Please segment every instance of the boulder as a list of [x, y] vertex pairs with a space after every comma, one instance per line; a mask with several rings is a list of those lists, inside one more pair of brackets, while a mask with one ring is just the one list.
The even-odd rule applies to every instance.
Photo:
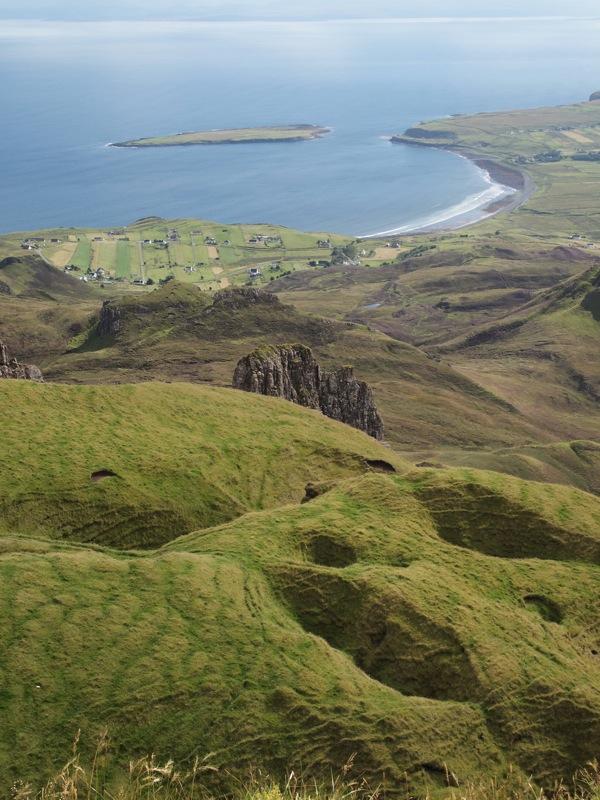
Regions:
[[0, 341], [0, 378], [30, 380], [38, 382], [43, 382], [43, 376], [41, 371], [36, 365], [20, 364], [15, 357], [11, 357], [5, 344]]
[[233, 387], [245, 391], [282, 398], [300, 405], [319, 410], [329, 417], [364, 431], [376, 439], [382, 439], [384, 431], [382, 421], [375, 404], [372, 391], [369, 385], [355, 378], [352, 367], [346, 366], [329, 373], [322, 370], [308, 347], [298, 344], [262, 347], [241, 359], [236, 366], [233, 378]]

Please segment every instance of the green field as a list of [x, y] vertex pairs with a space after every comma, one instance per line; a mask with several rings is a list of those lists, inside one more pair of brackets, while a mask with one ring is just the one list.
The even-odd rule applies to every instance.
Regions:
[[114, 147], [161, 147], [230, 144], [239, 143], [284, 142], [306, 141], [322, 137], [328, 133], [329, 129], [313, 125], [292, 125], [290, 126], [245, 128], [189, 132], [130, 140], [113, 144]]
[[86, 238], [84, 239], [79, 239], [78, 245], [74, 255], [71, 260], [71, 264], [78, 267], [85, 272], [91, 264], [92, 256], [92, 246], [90, 241]]
[[[61, 248], [50, 243], [50, 236], [56, 236], [66, 241], [68, 235], [78, 239], [76, 252], [66, 261], [84, 272], [102, 267], [106, 273], [103, 282], [131, 283], [144, 277], [157, 283], [169, 276], [213, 290], [233, 284], [264, 286], [269, 283], [273, 273], [267, 269], [273, 261], [282, 263], [279, 273], [299, 269], [311, 269], [309, 261], [331, 258], [330, 250], [317, 248], [319, 239], [331, 239], [332, 245], [348, 243], [349, 238], [317, 233], [303, 233], [272, 225], [245, 226], [241, 225], [223, 226], [218, 223], [192, 220], [166, 220], [150, 218], [119, 229], [119, 236], [100, 229], [62, 229], [24, 234], [0, 236], [0, 253], [19, 256], [21, 240], [36, 234], [47, 239], [39, 248], [47, 261], [61, 268], [66, 264]], [[250, 279], [249, 269], [256, 266], [261, 269], [262, 275]], [[249, 242], [257, 237], [271, 237], [274, 241]], [[207, 241], [216, 241], [216, 245], [207, 245]], [[144, 262], [142, 271], [140, 267], [140, 256]]]

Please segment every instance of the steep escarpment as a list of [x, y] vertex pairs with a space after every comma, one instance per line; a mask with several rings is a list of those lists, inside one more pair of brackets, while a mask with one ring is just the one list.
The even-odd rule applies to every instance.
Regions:
[[383, 423], [376, 407], [371, 388], [364, 382], [357, 380], [354, 376], [352, 367], [346, 366], [332, 372], [323, 371], [308, 347], [297, 344], [267, 347], [256, 350], [239, 361], [233, 376], [233, 387], [245, 391], [279, 397], [310, 408], [321, 410], [325, 415], [364, 431], [376, 439], [383, 439]]
[[5, 344], [0, 340], [0, 378], [18, 379], [35, 381], [39, 382], [43, 381], [43, 376], [41, 371], [37, 366], [29, 364], [20, 364], [15, 357], [11, 357]]

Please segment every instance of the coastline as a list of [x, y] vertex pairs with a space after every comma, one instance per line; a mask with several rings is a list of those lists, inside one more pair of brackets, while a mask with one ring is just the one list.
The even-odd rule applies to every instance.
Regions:
[[461, 230], [493, 217], [502, 212], [513, 211], [525, 203], [533, 194], [536, 188], [534, 182], [526, 172], [487, 157], [481, 154], [456, 147], [430, 144], [416, 141], [407, 141], [399, 137], [389, 137], [389, 142], [445, 150], [471, 162], [480, 170], [490, 187], [477, 194], [468, 196], [462, 201], [434, 215], [410, 222], [402, 226], [375, 233], [360, 235], [359, 239], [381, 238], [386, 236], [415, 235]]

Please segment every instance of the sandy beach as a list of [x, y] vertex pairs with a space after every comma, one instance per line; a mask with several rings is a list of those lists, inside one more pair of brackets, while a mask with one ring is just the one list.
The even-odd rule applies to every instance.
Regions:
[[[430, 215], [416, 219], [402, 226], [360, 236], [359, 238], [364, 239], [403, 235], [415, 235], [440, 231], [458, 230], [475, 224], [502, 212], [515, 210], [530, 198], [536, 187], [527, 174], [517, 169], [493, 160], [484, 158], [479, 155], [446, 147], [437, 149], [449, 150], [459, 157], [467, 159], [477, 166], [489, 187], [480, 192], [469, 196], [459, 203]], [[433, 145], [414, 143], [416, 147], [431, 147]]]

